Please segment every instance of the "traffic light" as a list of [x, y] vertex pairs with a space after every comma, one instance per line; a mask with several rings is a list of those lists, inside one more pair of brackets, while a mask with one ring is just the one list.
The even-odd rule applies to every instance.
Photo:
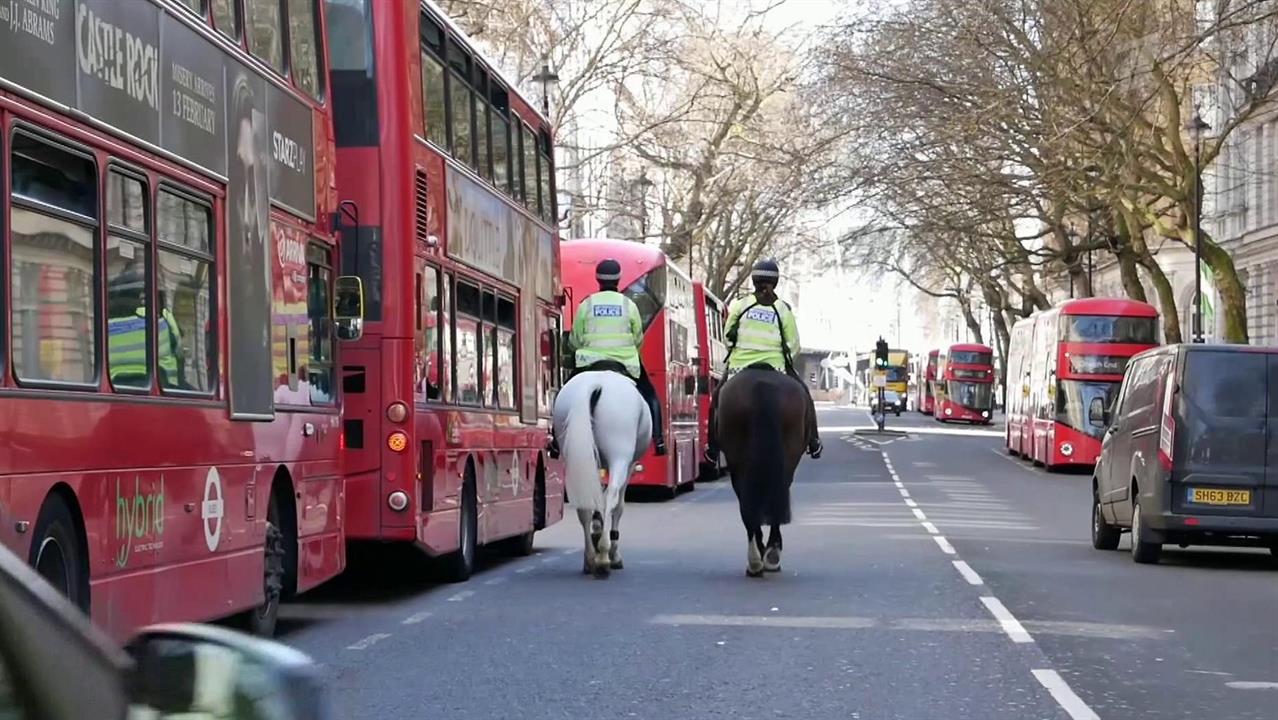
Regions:
[[876, 341], [875, 354], [875, 367], [880, 369], [888, 367], [888, 345], [884, 339], [880, 338]]

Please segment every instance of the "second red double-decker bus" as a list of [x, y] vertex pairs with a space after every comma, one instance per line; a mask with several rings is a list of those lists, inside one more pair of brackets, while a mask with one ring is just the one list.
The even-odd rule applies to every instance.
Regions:
[[992, 423], [994, 378], [993, 351], [988, 345], [965, 343], [951, 345], [938, 353], [935, 369], [935, 403], [934, 416], [939, 422], [960, 421], [984, 424]]
[[642, 316], [644, 335], [641, 360], [657, 393], [663, 416], [668, 455], [659, 458], [650, 447], [630, 481], [630, 485], [663, 487], [672, 498], [681, 486], [695, 481], [702, 451], [698, 438], [698, 418], [697, 369], [692, 360], [697, 336], [693, 283], [658, 247], [633, 242], [601, 239], [583, 239], [564, 242], [561, 248], [563, 281], [569, 292], [569, 307], [564, 309], [569, 326], [577, 305], [596, 290], [595, 265], [605, 258], [617, 259], [622, 266], [621, 291], [635, 302]]
[[52, 0], [7, 4], [0, 26], [0, 188], [0, 351], [0, 542], [22, 556], [112, 636], [123, 639], [140, 625], [166, 621], [200, 621], [244, 611], [253, 631], [271, 632], [281, 596], [308, 589], [340, 572], [345, 564], [333, 307], [335, 253], [333, 155], [319, 6], [266, 0], [202, 3], [155, 0]]
[[932, 350], [927, 353], [924, 366], [920, 370], [915, 387], [915, 409], [919, 412], [926, 415], [932, 415], [935, 407], [935, 386], [937, 378], [937, 367], [940, 350]]
[[1122, 379], [1128, 360], [1136, 353], [1159, 344], [1158, 313], [1152, 305], [1134, 300], [1109, 298], [1074, 299], [1016, 322], [1010, 337], [1006, 382], [1008, 389], [1006, 443], [1007, 451], [1052, 469], [1063, 465], [1092, 466], [1099, 454], [1104, 427], [1089, 420], [1088, 409], [1093, 398], [1102, 398], [1108, 408]]
[[347, 537], [353, 540], [413, 542], [431, 556], [446, 556], [453, 579], [469, 578], [478, 546], [507, 539], [515, 552], [530, 553], [534, 533], [563, 517], [561, 466], [544, 452], [558, 376], [556, 347], [560, 315], [551, 141], [549, 124], [432, 4], [411, 0], [327, 0], [340, 190], [359, 205], [358, 230], [343, 231], [343, 268], [362, 278], [367, 295], [365, 337], [345, 344], [342, 370], [348, 504]]
[[[727, 350], [724, 334], [725, 306], [721, 300], [707, 289], [702, 281], [693, 281], [697, 347], [694, 359], [697, 375], [697, 399], [698, 447], [703, 448], [708, 445], [710, 409], [713, 393], [723, 379]], [[717, 479], [722, 463], [716, 465], [700, 460], [698, 479], [705, 480]]]

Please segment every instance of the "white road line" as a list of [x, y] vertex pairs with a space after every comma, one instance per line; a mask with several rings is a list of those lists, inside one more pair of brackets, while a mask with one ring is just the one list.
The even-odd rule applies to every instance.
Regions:
[[502, 576], [499, 576], [485, 581], [483, 585], [490, 586], [497, 585], [502, 583], [506, 581], [506, 578]]
[[561, 551], [561, 554], [565, 555], [569, 555], [580, 552], [579, 550], [571, 548]]
[[902, 496], [907, 498], [910, 497], [910, 493], [908, 489], [904, 488], [900, 488], [899, 491]]
[[411, 625], [420, 623], [432, 616], [432, 613], [428, 611], [424, 611], [411, 615], [403, 620], [400, 624], [407, 625]]
[[533, 566], [530, 565], [518, 568], [515, 571], [516, 574], [523, 574], [531, 571], [536, 568]]
[[930, 534], [935, 535], [939, 535], [939, 530], [933, 523], [925, 521], [922, 525]]
[[955, 550], [945, 537], [941, 535], [934, 535], [933, 539], [943, 552], [950, 555], [957, 554]]
[[913, 513], [918, 520], [922, 521], [927, 519], [927, 517], [921, 509], [915, 507], [911, 509]]
[[773, 615], [760, 616], [704, 614], [664, 614], [655, 616], [648, 621], [650, 624], [679, 626], [683, 625], [702, 626], [753, 627], [836, 629], [863, 629], [875, 627], [878, 623], [874, 618], [864, 617], [783, 616]]
[[1233, 681], [1226, 683], [1226, 686], [1232, 689], [1251, 690], [1278, 690], [1278, 682], [1256, 681]]
[[1003, 604], [996, 597], [983, 595], [980, 599], [1014, 643], [1030, 643], [1034, 640], [1021, 624]]
[[377, 633], [368, 636], [348, 646], [347, 649], [350, 650], [362, 651], [383, 640], [391, 637], [391, 634], [381, 633]]
[[1066, 712], [1072, 720], [1100, 720], [1098, 715], [1072, 690], [1068, 684], [1056, 671], [1048, 669], [1035, 669], [1031, 671], [1035, 678], [1043, 685]]
[[959, 560], [955, 560], [953, 565], [968, 583], [975, 586], [984, 585], [983, 580], [965, 561]]
[[899, 489], [904, 489], [904, 487], [902, 483], [899, 479], [894, 478], [894, 485]]
[[461, 602], [474, 595], [474, 591], [466, 590], [457, 593], [447, 599], [450, 602]]
[[908, 507], [914, 508], [918, 507], [916, 501], [907, 497], [903, 500]]

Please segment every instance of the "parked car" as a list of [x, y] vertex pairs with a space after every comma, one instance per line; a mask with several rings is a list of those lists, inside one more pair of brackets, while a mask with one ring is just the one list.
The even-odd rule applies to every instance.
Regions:
[[[903, 409], [903, 400], [899, 394], [895, 391], [889, 390], [883, 390], [883, 405], [886, 412], [894, 412], [895, 416], [900, 416]], [[871, 412], [875, 413], [879, 411], [879, 398], [877, 392], [871, 396]]]
[[1148, 350], [1131, 358], [1112, 407], [1106, 409], [1099, 397], [1090, 403], [1088, 421], [1105, 427], [1101, 452], [1093, 474], [1092, 543], [1098, 549], [1116, 549], [1122, 532], [1130, 531], [1133, 560], [1144, 563], [1157, 562], [1164, 544], [1262, 546], [1278, 554], [1278, 349], [1225, 345], [1177, 344]]
[[307, 656], [278, 643], [255, 638], [224, 628], [191, 624], [154, 626], [143, 630], [123, 650], [111, 642], [82, 613], [32, 569], [7, 550], [0, 547], [0, 718], [59, 720], [160, 720], [164, 718], [253, 718], [263, 720], [327, 719], [331, 717], [317, 669]]

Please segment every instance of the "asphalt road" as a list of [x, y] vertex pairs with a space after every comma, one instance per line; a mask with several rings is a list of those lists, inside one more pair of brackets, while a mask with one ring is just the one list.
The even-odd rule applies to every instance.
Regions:
[[410, 558], [357, 566], [355, 570], [285, 608], [280, 637], [321, 663], [340, 717], [521, 718], [902, 718], [926, 720], [1073, 718], [1278, 718], [1278, 572], [1266, 552], [1169, 549], [1159, 566], [1136, 566], [1125, 552], [1096, 552], [1088, 542], [1088, 477], [1044, 474], [1002, 454], [999, 430], [944, 426], [912, 413], [887, 422], [911, 435], [884, 441], [851, 433], [872, 423], [863, 410], [822, 408], [825, 457], [803, 462], [794, 489], [795, 523], [787, 527], [783, 572], [758, 581], [745, 578], [745, 538], [728, 481], [706, 484], [667, 503], [629, 502], [620, 528], [626, 567], [604, 582], [580, 575], [582, 534], [573, 516], [539, 535], [533, 558], [493, 558], [467, 584], [443, 585]]

